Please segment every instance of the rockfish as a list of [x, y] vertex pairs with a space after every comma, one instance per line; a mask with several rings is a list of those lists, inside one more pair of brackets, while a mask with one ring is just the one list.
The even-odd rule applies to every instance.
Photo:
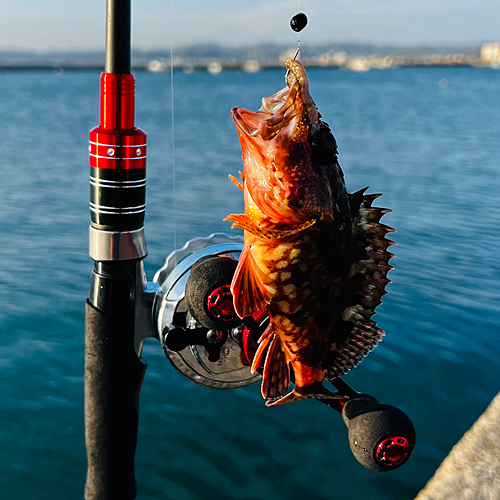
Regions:
[[[322, 380], [340, 377], [353, 368], [379, 343], [384, 333], [371, 318], [388, 284], [389, 259], [394, 256], [386, 250], [393, 243], [384, 236], [394, 230], [380, 223], [380, 218], [390, 210], [372, 207], [372, 202], [381, 194], [365, 195], [366, 188], [352, 194], [348, 191], [338, 159], [337, 144], [327, 123], [323, 122], [309, 91], [308, 79], [301, 62], [287, 59], [286, 87], [273, 95], [263, 98], [261, 110], [254, 112], [235, 107], [231, 112], [241, 143], [244, 165], [241, 183], [230, 176], [244, 193], [245, 213], [228, 215], [234, 226], [244, 229], [245, 243], [231, 286], [236, 313], [242, 318], [267, 308], [270, 320], [269, 326], [259, 340], [259, 346], [252, 363], [252, 370], [263, 370], [262, 393], [269, 406], [309, 397], [315, 398], [336, 397], [322, 385]], [[294, 374], [294, 390], [286, 395], [290, 384], [290, 364]]]

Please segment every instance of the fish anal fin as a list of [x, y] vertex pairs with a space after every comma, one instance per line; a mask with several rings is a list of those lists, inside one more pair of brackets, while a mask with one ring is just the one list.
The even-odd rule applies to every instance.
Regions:
[[262, 334], [258, 340], [258, 344], [262, 344], [261, 343], [274, 335], [271, 324], [266, 329]]
[[269, 345], [273, 339], [272, 327], [270, 324], [259, 340], [259, 346], [256, 352], [252, 361], [251, 370], [252, 374], [260, 368], [263, 368], [267, 352]]
[[261, 388], [262, 396], [266, 399], [279, 397], [284, 395], [288, 389], [290, 381], [290, 369], [287, 360], [286, 354], [283, 348], [282, 341], [279, 335], [274, 335], [270, 343], [267, 353], [264, 366], [262, 384]]
[[234, 306], [236, 312], [240, 318], [249, 316], [256, 311], [263, 310], [272, 299], [264, 283], [265, 275], [253, 258], [251, 251], [251, 247], [246, 246], [241, 253], [238, 265], [233, 278], [231, 286], [231, 290], [234, 300]]

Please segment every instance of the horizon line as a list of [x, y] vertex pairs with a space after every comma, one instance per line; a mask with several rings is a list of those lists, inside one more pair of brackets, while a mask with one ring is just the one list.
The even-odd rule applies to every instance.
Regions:
[[[312, 48], [328, 45], [343, 45], [387, 47], [423, 48], [428, 47], [477, 47], [487, 43], [498, 42], [495, 40], [483, 40], [479, 41], [475, 41], [453, 42], [449, 41], [433, 42], [388, 42], [366, 41], [361, 40], [355, 41], [330, 41], [315, 43], [308, 43], [307, 46]], [[0, 46], [0, 52], [37, 53], [84, 53], [86, 52], [105, 53], [105, 48], [89, 47], [69, 47], [64, 48], [58, 47], [36, 47]], [[174, 46], [174, 50], [183, 50], [191, 48], [197, 48], [205, 46], [210, 47], [216, 47], [224, 49], [242, 49], [249, 48], [254, 49], [258, 47], [268, 46], [291, 47], [294, 43], [266, 42], [251, 44], [232, 45], [218, 42], [207, 42], [209, 41], [182, 45]], [[165, 51], [170, 51], [170, 46], [143, 47], [137, 46], [132, 48], [132, 51], [146, 52]]]

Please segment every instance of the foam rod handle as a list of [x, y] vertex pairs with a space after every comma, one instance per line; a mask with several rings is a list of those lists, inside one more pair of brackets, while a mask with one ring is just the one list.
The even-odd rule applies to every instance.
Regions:
[[108, 500], [112, 499], [129, 500], [136, 498], [136, 487], [134, 471], [134, 459], [136, 448], [138, 425], [139, 393], [145, 373], [146, 367], [137, 357], [133, 345], [133, 334], [134, 322], [131, 312], [114, 312], [106, 314], [95, 308], [87, 300], [86, 311], [85, 382], [85, 421], [88, 468], [85, 496], [85, 500]]
[[415, 445], [416, 436], [414, 427], [411, 421], [405, 413], [393, 406], [382, 404], [370, 397], [362, 397], [352, 399], [346, 402], [342, 411], [343, 418], [349, 430], [349, 443], [354, 456], [365, 468], [377, 472], [381, 472], [393, 470], [403, 465], [410, 457]]

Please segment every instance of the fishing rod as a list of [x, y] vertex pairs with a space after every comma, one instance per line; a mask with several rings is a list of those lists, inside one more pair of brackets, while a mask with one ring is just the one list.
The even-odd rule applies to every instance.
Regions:
[[[144, 232], [147, 134], [135, 125], [135, 80], [131, 72], [131, 0], [107, 0], [106, 53], [105, 71], [100, 80], [100, 124], [90, 131], [90, 224], [89, 253], [94, 262], [86, 308], [85, 361], [85, 425], [88, 465], [85, 500], [112, 499], [128, 500], [136, 497], [134, 462], [137, 441], [139, 410], [139, 395], [146, 369], [141, 353], [145, 338], [157, 338], [172, 366], [191, 381], [205, 387], [221, 389], [235, 389], [261, 381], [260, 372], [251, 373], [251, 366], [259, 338], [269, 322], [266, 310], [242, 319], [236, 315], [230, 286], [243, 246], [243, 239], [220, 233], [193, 239], [170, 254], [151, 282], [147, 281], [142, 262], [147, 254]], [[353, 454], [362, 465], [373, 471], [395, 470], [408, 460], [415, 444], [415, 430], [409, 418], [400, 409], [380, 403], [370, 395], [359, 393], [339, 378], [331, 381], [335, 387], [337, 399], [319, 399], [323, 403], [341, 413], [349, 432], [349, 441]]]
[[90, 256], [94, 261], [89, 296], [86, 305], [85, 370], [85, 423], [88, 466], [85, 496], [87, 500], [112, 498], [133, 499], [136, 495], [134, 460], [137, 439], [139, 394], [146, 367], [134, 349], [134, 339], [138, 329], [139, 295], [137, 291], [144, 273], [142, 262], [147, 253], [144, 232], [147, 134], [134, 125], [135, 80], [131, 72], [131, 0], [107, 0], [106, 52], [105, 72], [100, 77], [100, 125], [90, 131]]

